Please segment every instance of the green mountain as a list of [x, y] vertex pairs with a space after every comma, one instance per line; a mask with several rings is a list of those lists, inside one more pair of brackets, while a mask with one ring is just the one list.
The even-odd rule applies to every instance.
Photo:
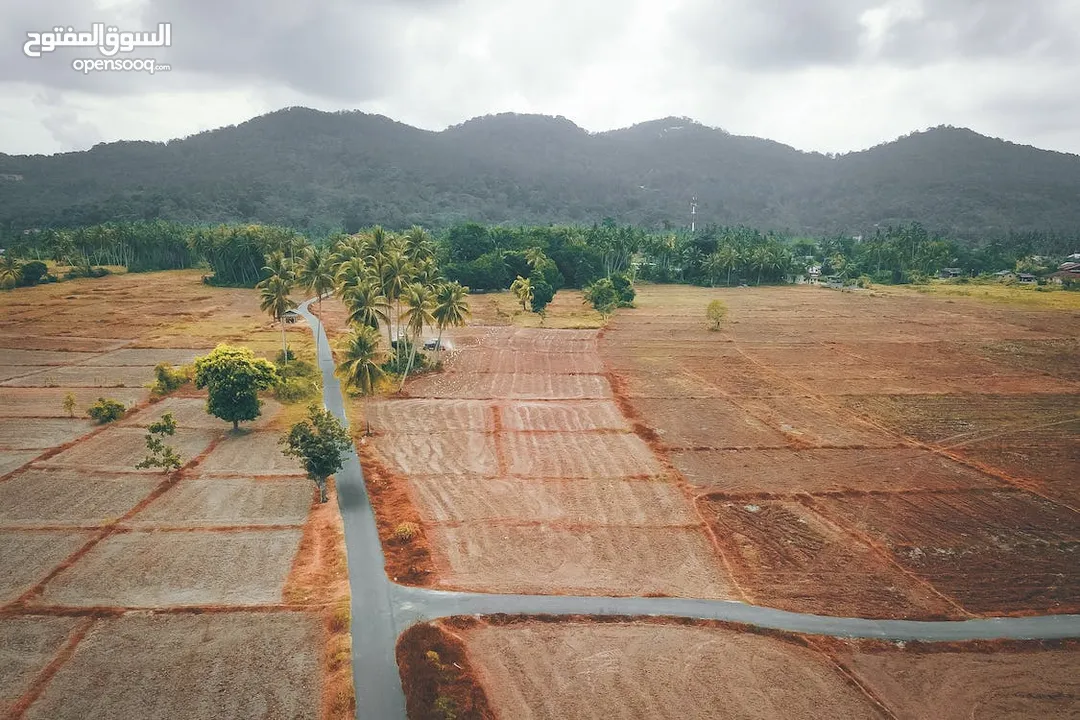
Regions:
[[917, 220], [927, 227], [969, 237], [1025, 230], [1075, 230], [1080, 227], [1080, 156], [1037, 149], [983, 136], [966, 129], [938, 127], [863, 151], [836, 156], [804, 152], [770, 140], [732, 135], [685, 118], [665, 118], [610, 132], [588, 133], [563, 117], [505, 114], [477, 118], [437, 133], [421, 130], [382, 117], [358, 112], [330, 113], [292, 107], [231, 126], [164, 143], [122, 142], [98, 145], [87, 151], [45, 156], [0, 156], [0, 226], [14, 232], [24, 228], [157, 218], [189, 222], [259, 221], [319, 232], [370, 225], [443, 227], [465, 218], [492, 223], [598, 222], [606, 217], [654, 228], [688, 225], [690, 198], [698, 198], [698, 223], [742, 224], [803, 234], [870, 233], [876, 226]]

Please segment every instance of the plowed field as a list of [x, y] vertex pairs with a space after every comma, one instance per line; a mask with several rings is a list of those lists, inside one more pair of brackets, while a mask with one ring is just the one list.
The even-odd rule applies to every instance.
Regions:
[[[283, 408], [267, 399], [261, 419], [232, 434], [230, 424], [205, 414], [205, 397], [191, 397], [191, 389], [148, 406], [152, 367], [160, 362], [183, 365], [223, 340], [273, 354], [280, 348], [280, 333], [260, 309], [257, 291], [208, 287], [198, 271], [114, 275], [0, 292], [0, 299], [0, 501], [0, 716], [39, 720], [99, 718], [294, 718], [340, 720], [355, 715], [349, 660], [348, 625], [341, 610], [348, 591], [335, 494], [326, 505], [313, 504], [313, 485], [277, 445], [280, 429], [266, 430]], [[171, 411], [181, 427], [166, 443], [176, 448], [186, 466], [174, 473], [133, 467], [146, 456], [146, 426]], [[97, 427], [86, 418], [86, 411], [99, 397], [115, 398], [132, 411], [116, 423]], [[313, 346], [307, 327], [289, 327], [290, 345], [301, 353]], [[72, 418], [63, 403], [69, 393], [76, 398]]]
[[[896, 290], [884, 295], [841, 293], [813, 287], [714, 289], [646, 285], [639, 290], [636, 309], [618, 312], [598, 343], [618, 395], [682, 479], [711, 524], [738, 583], [755, 601], [794, 610], [879, 617], [1054, 612], [1075, 610], [1080, 492], [1080, 415], [1074, 318], [1066, 311], [1023, 309], [966, 299], [944, 300]], [[707, 330], [702, 308], [718, 297], [730, 306], [720, 333]]]
[[[371, 442], [380, 464], [402, 488], [397, 497], [410, 500], [424, 528], [435, 571], [423, 580], [443, 587], [496, 592], [575, 593], [615, 595], [667, 594], [701, 597], [738, 597], [711, 545], [705, 524], [645, 441], [637, 436], [615, 402], [596, 351], [596, 332], [474, 326], [451, 334], [456, 351], [444, 360], [446, 371], [411, 380], [405, 389], [410, 398], [366, 401], [362, 411], [376, 437]], [[386, 506], [381, 513], [400, 512], [400, 506]]]
[[300, 541], [300, 530], [221, 533], [170, 532], [166, 533], [130, 532], [113, 535], [100, 542], [76, 564], [50, 581], [42, 592], [42, 602], [49, 604], [82, 607], [106, 606], [149, 607], [195, 605], [256, 605], [280, 602], [284, 584]]

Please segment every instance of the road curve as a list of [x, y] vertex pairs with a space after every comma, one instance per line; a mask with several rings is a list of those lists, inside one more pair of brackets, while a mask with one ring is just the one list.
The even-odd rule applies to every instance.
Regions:
[[[352, 600], [353, 667], [358, 713], [369, 718], [405, 718], [404, 698], [394, 652], [397, 634], [416, 623], [454, 615], [515, 614], [591, 615], [604, 616], [660, 616], [728, 621], [772, 629], [823, 636], [933, 642], [1004, 639], [1050, 640], [1080, 637], [1080, 615], [1055, 615], [1007, 618], [986, 618], [957, 621], [876, 620], [796, 613], [734, 601], [689, 598], [490, 594], [433, 590], [399, 585], [388, 580], [374, 516], [367, 494], [355, 449], [335, 478], [344, 526]], [[323, 380], [324, 405], [346, 424], [342, 392], [321, 323], [308, 310], [311, 299], [297, 308], [311, 328], [319, 347], [323, 348], [319, 362]]]

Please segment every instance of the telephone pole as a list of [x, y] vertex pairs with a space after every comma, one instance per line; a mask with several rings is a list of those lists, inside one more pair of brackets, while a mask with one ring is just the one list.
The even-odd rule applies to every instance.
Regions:
[[692, 198], [690, 204], [691, 228], [692, 233], [696, 230], [696, 206], [697, 208], [696, 196]]

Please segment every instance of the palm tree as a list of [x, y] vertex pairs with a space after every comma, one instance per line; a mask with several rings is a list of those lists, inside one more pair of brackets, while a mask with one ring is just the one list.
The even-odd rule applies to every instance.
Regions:
[[720, 263], [721, 268], [727, 271], [727, 285], [730, 286], [730, 276], [733, 269], [738, 266], [741, 258], [738, 249], [732, 245], [724, 245], [718, 249], [716, 254]]
[[280, 321], [282, 335], [284, 364], [287, 369], [288, 357], [284, 316], [286, 311], [296, 307], [296, 303], [289, 298], [291, 290], [291, 280], [280, 275], [274, 274], [258, 284], [261, 300], [260, 309], [268, 313], [276, 320]]
[[360, 257], [355, 256], [344, 260], [338, 265], [335, 279], [339, 294], [343, 297], [351, 288], [368, 281], [373, 273], [373, 269]]
[[442, 350], [441, 339], [444, 329], [449, 326], [459, 327], [464, 325], [467, 317], [471, 314], [466, 298], [469, 288], [460, 285], [457, 281], [438, 285], [435, 294], [435, 307], [432, 314], [439, 331], [435, 349]]
[[[390, 310], [390, 305], [394, 303], [395, 309], [394, 315], [388, 318], [388, 337], [391, 347], [393, 347], [393, 321], [396, 317], [400, 324], [399, 300], [410, 273], [408, 262], [401, 252], [393, 250], [381, 257], [379, 268], [382, 293], [386, 300], [388, 315]], [[400, 327], [397, 332], [400, 334]]]
[[368, 280], [347, 289], [343, 295], [343, 299], [349, 312], [348, 321], [351, 325], [371, 328], [378, 331], [381, 322], [386, 322], [388, 318], [384, 309], [386, 302], [375, 284]]
[[381, 226], [374, 226], [365, 238], [365, 253], [368, 258], [377, 258], [381, 256], [386, 256], [394, 247], [397, 243], [396, 239], [394, 235], [385, 231]]
[[9, 285], [13, 288], [22, 276], [22, 269], [21, 265], [15, 257], [5, 252], [0, 258], [0, 287], [5, 287]]
[[271, 276], [275, 275], [283, 278], [291, 283], [294, 279], [294, 275], [292, 261], [285, 257], [284, 253], [280, 251], [275, 251], [266, 257], [266, 264], [262, 271]]
[[414, 226], [404, 235], [404, 252], [409, 261], [415, 265], [422, 263], [427, 260], [434, 258], [434, 248], [429, 234], [422, 228], [418, 226]]
[[413, 284], [405, 288], [404, 296], [407, 309], [401, 319], [405, 321], [407, 337], [411, 333], [412, 339], [410, 357], [399, 387], [399, 392], [403, 387], [415, 359], [416, 349], [425, 324], [430, 324], [434, 322], [433, 311], [435, 307], [435, 296], [430, 287], [417, 284]]
[[702, 269], [708, 278], [711, 288], [715, 286], [716, 277], [723, 271], [723, 258], [718, 251], [707, 255], [702, 262]]
[[533, 298], [533, 290], [530, 279], [523, 277], [519, 275], [510, 286], [510, 290], [517, 298], [521, 302], [523, 310], [527, 310], [527, 304], [531, 302]]
[[377, 331], [367, 326], [355, 327], [345, 342], [342, 362], [338, 364], [337, 371], [345, 380], [347, 385], [354, 387], [364, 395], [373, 394], [377, 382], [385, 374], [376, 361], [380, 337]]
[[524, 255], [526, 261], [534, 271], [540, 269], [541, 266], [545, 265], [548, 259], [542, 248], [535, 246], [525, 250]]
[[770, 254], [769, 249], [765, 246], [760, 246], [750, 251], [748, 259], [750, 269], [757, 270], [758, 274], [757, 285], [760, 285], [763, 271], [769, 266], [770, 260]]

